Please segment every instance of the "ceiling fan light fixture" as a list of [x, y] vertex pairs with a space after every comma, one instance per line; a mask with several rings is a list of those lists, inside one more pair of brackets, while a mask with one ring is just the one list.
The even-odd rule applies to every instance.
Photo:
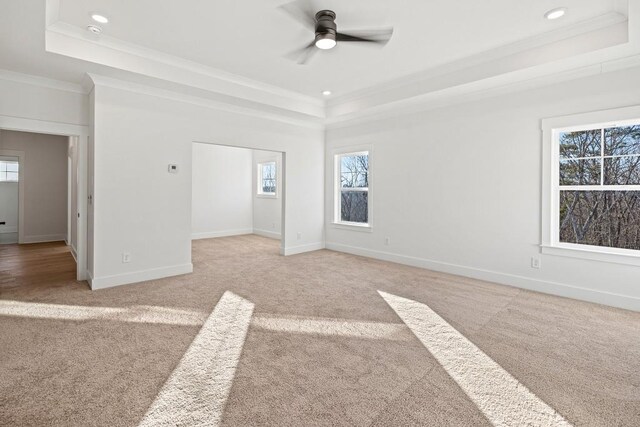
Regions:
[[337, 43], [336, 44], [335, 34], [327, 33], [323, 34], [319, 34], [316, 36], [315, 45], [318, 49], [327, 50], [331, 49], [335, 47]]
[[565, 7], [561, 7], [550, 10], [544, 14], [544, 17], [548, 20], [553, 20], [558, 19], [562, 17], [566, 14], [567, 10]]

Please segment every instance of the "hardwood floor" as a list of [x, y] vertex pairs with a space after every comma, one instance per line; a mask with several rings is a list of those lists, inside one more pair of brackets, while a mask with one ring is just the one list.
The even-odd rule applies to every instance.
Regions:
[[76, 264], [69, 247], [63, 242], [51, 242], [49, 243], [0, 245], [0, 291], [6, 291], [18, 288], [48, 288], [65, 286], [76, 281]]

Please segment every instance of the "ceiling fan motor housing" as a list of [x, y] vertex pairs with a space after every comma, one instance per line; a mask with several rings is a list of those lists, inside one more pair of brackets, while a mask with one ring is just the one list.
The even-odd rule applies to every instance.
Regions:
[[315, 30], [316, 34], [315, 40], [330, 39], [335, 41], [337, 32], [337, 26], [335, 22], [336, 16], [335, 12], [328, 10], [322, 10], [317, 12], [315, 16], [316, 24]]

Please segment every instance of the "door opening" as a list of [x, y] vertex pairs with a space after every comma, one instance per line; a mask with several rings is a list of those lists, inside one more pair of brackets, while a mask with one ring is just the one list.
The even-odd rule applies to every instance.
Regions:
[[19, 196], [19, 182], [20, 158], [16, 156], [5, 156], [0, 152], [0, 244], [13, 244], [18, 243]]
[[284, 211], [285, 177], [284, 170], [285, 156], [282, 152], [260, 150], [242, 147], [195, 142], [192, 145], [192, 240], [239, 235], [253, 234], [280, 241], [280, 254], [284, 243]]

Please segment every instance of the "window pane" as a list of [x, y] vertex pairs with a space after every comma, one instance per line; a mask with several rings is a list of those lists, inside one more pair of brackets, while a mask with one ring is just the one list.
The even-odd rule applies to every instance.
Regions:
[[633, 125], [635, 126], [618, 127], [605, 129], [605, 156], [612, 156], [634, 154], [640, 154], [640, 125]]
[[560, 191], [560, 230], [559, 241], [564, 242], [598, 246], [640, 250], [640, 191]]
[[262, 175], [263, 179], [275, 179], [275, 165], [273, 164], [266, 164], [262, 166]]
[[640, 156], [633, 156], [629, 157], [605, 158], [604, 169], [604, 185], [640, 185]]
[[18, 173], [16, 172], [6, 172], [6, 181], [18, 181]]
[[368, 192], [364, 191], [341, 191], [341, 221], [361, 223], [368, 223]]
[[571, 158], [596, 157], [601, 156], [601, 130], [594, 130], [573, 132], [561, 133], [559, 141], [560, 143], [560, 158]]
[[368, 188], [368, 155], [358, 155], [356, 156], [345, 156], [341, 158], [340, 170], [341, 186], [343, 188]]
[[261, 179], [260, 184], [259, 193], [266, 194], [275, 194], [276, 190], [276, 163], [260, 163], [260, 176]]
[[601, 159], [588, 159], [586, 160], [565, 160], [560, 162], [560, 185], [600, 185], [601, 169]]
[[10, 172], [18, 172], [18, 162], [7, 162], [6, 165], [6, 170]]
[[275, 180], [263, 180], [262, 191], [264, 193], [275, 193], [276, 189], [276, 185]]

